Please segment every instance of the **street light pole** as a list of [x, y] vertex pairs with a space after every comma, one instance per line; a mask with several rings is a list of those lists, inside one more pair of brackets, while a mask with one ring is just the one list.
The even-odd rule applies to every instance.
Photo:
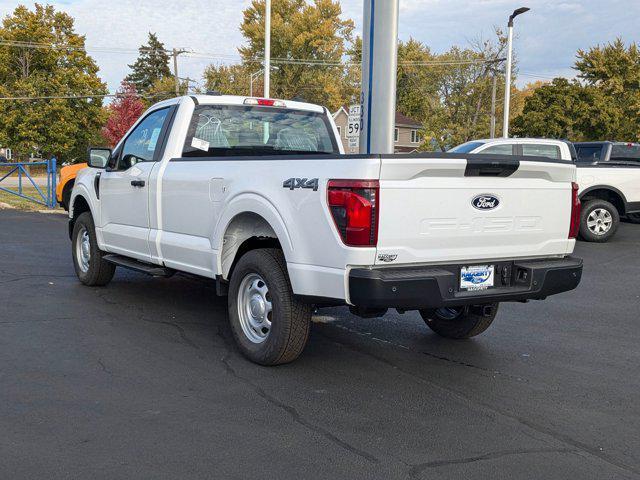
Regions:
[[512, 53], [513, 31], [513, 22], [515, 17], [530, 10], [528, 7], [520, 7], [513, 12], [509, 18], [508, 25], [507, 52], [507, 59], [505, 77], [505, 94], [504, 109], [503, 132], [503, 137], [508, 139], [509, 131], [510, 96], [510, 94], [512, 67]]
[[265, 11], [265, 54], [264, 69], [265, 73], [264, 86], [264, 92], [263, 94], [265, 98], [270, 98], [270, 72], [271, 68], [270, 63], [271, 30], [271, 0], [266, 0]]

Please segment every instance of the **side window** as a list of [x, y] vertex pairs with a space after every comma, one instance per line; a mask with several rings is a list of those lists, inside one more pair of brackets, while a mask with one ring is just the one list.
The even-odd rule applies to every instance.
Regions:
[[122, 145], [122, 152], [118, 166], [118, 170], [125, 170], [140, 162], [145, 162], [154, 161], [159, 138], [170, 108], [165, 108], [153, 112], [140, 122], [130, 134]]
[[523, 151], [523, 155], [528, 156], [542, 156], [551, 158], [556, 159], [561, 159], [561, 154], [560, 149], [557, 145], [541, 144], [522, 144]]
[[514, 154], [513, 149], [513, 144], [498, 144], [489, 147], [477, 153], [486, 154], [512, 155]]

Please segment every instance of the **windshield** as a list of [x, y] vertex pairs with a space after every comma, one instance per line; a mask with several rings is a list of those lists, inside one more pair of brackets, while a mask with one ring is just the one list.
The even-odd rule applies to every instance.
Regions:
[[454, 153], [469, 153], [476, 149], [484, 144], [484, 142], [472, 141], [471, 142], [467, 142], [457, 146], [449, 150], [449, 152]]
[[281, 108], [246, 106], [209, 105], [197, 107], [194, 113], [183, 151], [183, 157], [234, 156], [300, 154], [335, 154], [339, 152], [330, 124], [325, 115], [319, 113]]

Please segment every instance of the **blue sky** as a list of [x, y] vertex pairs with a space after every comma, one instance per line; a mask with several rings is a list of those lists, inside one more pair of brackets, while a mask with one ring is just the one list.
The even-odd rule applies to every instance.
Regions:
[[[611, 41], [620, 35], [627, 43], [640, 41], [640, 0], [576, 1], [531, 0], [527, 1], [495, 0], [400, 0], [400, 15], [399, 36], [403, 40], [412, 37], [427, 44], [436, 52], [445, 51], [453, 45], [465, 46], [478, 37], [492, 37], [494, 26], [504, 26], [510, 12], [522, 5], [532, 8], [530, 12], [517, 19], [515, 47], [520, 63], [519, 84], [560, 76], [572, 76], [576, 50]], [[234, 60], [243, 39], [238, 29], [247, 0], [49, 0], [52, 5], [76, 17], [76, 31], [85, 35], [90, 52], [100, 66], [100, 75], [108, 82], [110, 90], [115, 90], [136, 56], [135, 49], [146, 40], [147, 31], [155, 31], [167, 47], [185, 47], [208, 56], [183, 56], [180, 60], [180, 73], [200, 81], [205, 66], [210, 63], [228, 63]], [[354, 19], [359, 31], [361, 27], [363, 0], [341, 0], [344, 16]], [[4, 17], [16, 7], [17, 1], [0, 0], [0, 15]], [[31, 6], [34, 1], [19, 2]]]

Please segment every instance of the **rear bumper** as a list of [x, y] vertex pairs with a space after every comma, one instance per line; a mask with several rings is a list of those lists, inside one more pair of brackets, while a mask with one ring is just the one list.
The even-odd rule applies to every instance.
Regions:
[[580, 283], [582, 271], [582, 259], [570, 257], [559, 259], [531, 260], [504, 262], [488, 262], [496, 265], [495, 288], [478, 291], [459, 291], [460, 265], [359, 269], [351, 269], [349, 276], [349, 299], [351, 304], [365, 308], [389, 308], [414, 309], [433, 308], [498, 302], [521, 301], [532, 299], [543, 299], [548, 296], [572, 290]]

